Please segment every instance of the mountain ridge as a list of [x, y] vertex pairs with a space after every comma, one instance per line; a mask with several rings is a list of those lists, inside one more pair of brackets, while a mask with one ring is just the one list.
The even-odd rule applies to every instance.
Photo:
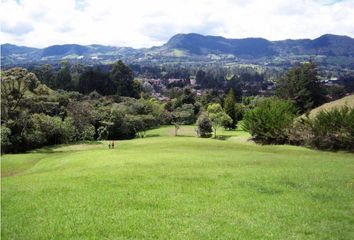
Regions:
[[326, 34], [314, 39], [291, 39], [272, 41], [262, 38], [242, 38], [236, 39], [219, 36], [203, 35], [195, 33], [182, 33], [172, 36], [164, 45], [148, 48], [142, 48], [138, 49], [129, 47], [119, 47], [96, 44], [87, 45], [71, 44], [52, 45], [44, 48], [35, 48], [24, 46], [19, 46], [7, 43], [1, 45], [1, 58], [3, 65], [19, 63], [26, 63], [46, 61], [57, 61], [65, 59], [71, 59], [77, 61], [83, 59], [89, 62], [94, 60], [104, 62], [114, 61], [116, 59], [122, 59], [130, 62], [155, 60], [159, 61], [175, 59], [182, 61], [186, 59], [196, 61], [207, 61], [211, 55], [216, 55], [220, 59], [228, 58], [230, 61], [240, 59], [246, 59], [251, 60], [282, 57], [287, 58], [295, 56], [318, 56], [340, 58], [354, 58], [354, 39], [348, 36], [330, 34]]

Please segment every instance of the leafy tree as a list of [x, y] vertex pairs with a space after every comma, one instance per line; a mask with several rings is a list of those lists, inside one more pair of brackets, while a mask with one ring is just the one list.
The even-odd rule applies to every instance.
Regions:
[[187, 87], [183, 89], [183, 92], [181, 96], [181, 103], [184, 104], [194, 104], [195, 102], [195, 94], [193, 94], [192, 90], [189, 88]]
[[274, 143], [281, 144], [285, 143], [288, 139], [288, 131], [292, 124], [295, 117], [296, 109], [294, 105], [289, 101], [273, 98], [268, 98], [258, 103], [258, 104], [254, 109], [247, 111], [243, 120], [243, 124], [244, 130], [248, 131], [252, 136], [255, 140], [265, 144], [269, 144]]
[[101, 126], [97, 129], [98, 135], [97, 141], [98, 140], [107, 140], [108, 138], [108, 130], [106, 126]]
[[112, 67], [112, 69], [110, 73], [110, 77], [116, 89], [116, 94], [122, 96], [133, 96], [135, 95], [134, 90], [133, 74], [132, 70], [121, 61], [117, 61], [119, 62], [114, 63]]
[[324, 102], [325, 98], [325, 94], [322, 86], [318, 77], [318, 72], [315, 63], [309, 62], [293, 68], [288, 71], [286, 75], [278, 79], [276, 87], [276, 95], [282, 99], [291, 100], [299, 110], [302, 113], [320, 105]]
[[63, 121], [58, 117], [53, 117], [43, 114], [32, 114], [31, 119], [32, 127], [27, 129], [25, 138], [27, 142], [27, 144], [33, 147], [37, 147], [45, 145], [59, 144], [63, 143], [67, 143], [73, 140], [74, 136], [74, 131], [75, 131], [73, 123], [70, 118]]
[[189, 104], [184, 104], [183, 106], [176, 109], [172, 112], [172, 123], [175, 127], [175, 136], [179, 135], [178, 134], [178, 131], [180, 127], [180, 125], [186, 124], [190, 124], [194, 122], [194, 116], [193, 105]]
[[212, 136], [213, 129], [212, 128], [212, 124], [207, 114], [208, 113], [203, 113], [198, 117], [197, 124], [197, 130], [198, 136], [204, 138], [208, 138]]
[[1, 125], [0, 134], [1, 132], [1, 153], [2, 153], [6, 152], [8, 148], [10, 148], [12, 143], [11, 143], [10, 139], [11, 133], [11, 129], [3, 125]]
[[1, 73], [1, 103], [2, 121], [6, 121], [8, 118], [15, 119], [17, 114], [21, 107], [21, 103], [24, 101], [26, 92], [32, 90], [33, 84], [38, 82], [36, 75], [27, 71], [26, 69], [22, 68], [12, 68]]
[[235, 112], [235, 117], [234, 122], [235, 120], [236, 124], [235, 128], [237, 128], [237, 123], [242, 120], [246, 111], [246, 106], [244, 104], [240, 103], [236, 103], [234, 106]]
[[235, 105], [236, 102], [234, 93], [232, 89], [231, 88], [225, 98], [224, 103], [224, 108], [227, 115], [232, 119], [231, 124], [228, 124], [224, 127], [230, 129], [235, 129], [237, 124], [238, 118], [237, 120]]
[[94, 135], [95, 135], [95, 129], [93, 125], [95, 116], [93, 113], [93, 106], [88, 102], [72, 102], [67, 106], [68, 116], [72, 119], [75, 130], [75, 139], [78, 140], [92, 140]]
[[208, 115], [210, 120], [211, 120], [214, 132], [214, 138], [216, 138], [216, 136], [217, 128], [230, 124], [231, 124], [232, 120], [225, 112], [222, 108], [220, 104], [210, 104], [207, 109]]
[[78, 87], [78, 91], [84, 94], [88, 94], [96, 90], [99, 94], [104, 95], [111, 95], [116, 93], [116, 91], [115, 87], [113, 83], [109, 77], [109, 75], [103, 72], [98, 67], [96, 68], [88, 68], [80, 75], [79, 80]]
[[61, 68], [57, 74], [56, 79], [56, 83], [55, 85], [57, 89], [59, 89], [68, 90], [72, 88], [72, 79], [70, 71], [70, 67], [68, 62], [63, 62]]
[[46, 64], [44, 65], [43, 65], [39, 68], [35, 69], [34, 72], [38, 78], [39, 81], [44, 84], [51, 88], [55, 88], [55, 80], [56, 78], [55, 73], [52, 66], [50, 64]]

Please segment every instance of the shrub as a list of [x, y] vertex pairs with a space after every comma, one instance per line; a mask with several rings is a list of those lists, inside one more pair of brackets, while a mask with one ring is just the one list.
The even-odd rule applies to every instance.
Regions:
[[327, 111], [322, 111], [317, 114], [314, 118], [308, 121], [308, 125], [311, 133], [311, 136], [309, 142], [310, 146], [320, 149], [333, 150], [343, 150], [354, 151], [354, 108], [350, 108], [345, 106], [341, 108], [335, 108], [331, 110]]
[[211, 119], [212, 126], [214, 130], [214, 136], [216, 139], [216, 134], [217, 128], [221, 127], [222, 125], [225, 129], [225, 127], [230, 125], [232, 121], [232, 120], [225, 112], [222, 108], [220, 104], [216, 103], [214, 104], [210, 104], [207, 109], [208, 114], [210, 121]]
[[294, 105], [290, 101], [282, 100], [275, 98], [268, 98], [258, 103], [258, 104], [255, 108], [246, 112], [243, 122], [243, 128], [251, 134], [255, 140], [261, 143], [266, 144], [281, 144], [287, 142], [288, 138], [288, 131], [292, 124], [295, 117], [296, 109]]
[[208, 138], [212, 136], [213, 129], [212, 128], [212, 124], [206, 113], [202, 113], [198, 118], [197, 123], [197, 130], [198, 136], [204, 138]]
[[1, 125], [1, 130], [0, 128], [1, 134], [1, 153], [6, 152], [7, 148], [9, 148], [11, 145], [10, 137], [11, 135], [11, 129], [5, 126]]
[[97, 141], [98, 140], [107, 140], [108, 138], [108, 130], [106, 126], [101, 126], [97, 129], [98, 135]]
[[31, 121], [33, 126], [30, 130], [26, 132], [27, 135], [26, 140], [27, 142], [34, 141], [30, 146], [34, 147], [38, 147], [41, 145], [49, 145], [56, 144], [67, 143], [73, 140], [74, 136], [75, 129], [72, 121], [69, 117], [63, 121], [58, 117], [53, 117], [43, 114], [33, 114], [31, 117]]

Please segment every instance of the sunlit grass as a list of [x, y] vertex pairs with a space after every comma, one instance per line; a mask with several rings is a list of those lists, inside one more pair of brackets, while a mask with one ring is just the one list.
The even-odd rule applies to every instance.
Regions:
[[2, 239], [354, 239], [354, 155], [347, 153], [336, 153], [315, 151], [300, 147], [288, 146], [263, 146], [234, 142], [229, 140], [245, 133], [239, 131], [223, 133], [233, 136], [225, 141], [192, 137], [194, 126], [183, 128], [184, 136], [174, 137], [170, 131], [174, 127], [165, 127], [149, 131], [146, 138], [124, 141], [116, 141], [116, 149], [107, 149], [108, 141], [101, 144], [80, 144], [47, 148], [32, 153], [2, 156], [2, 194], [1, 198], [2, 210], [1, 228]]

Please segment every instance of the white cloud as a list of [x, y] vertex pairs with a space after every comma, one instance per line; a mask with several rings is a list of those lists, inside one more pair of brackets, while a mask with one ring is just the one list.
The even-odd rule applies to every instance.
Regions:
[[220, 35], [232, 38], [255, 37], [262, 37], [272, 40], [292, 38], [314, 38], [326, 33], [354, 36], [354, 0], [337, 1], [333, 0], [274, 0], [270, 1], [258, 0], [136, 0], [59, 0], [19, 0], [1, 0], [0, 17], [1, 30], [0, 35], [1, 43], [7, 42], [24, 45], [42, 47], [54, 44], [72, 43], [87, 44], [94, 43], [119, 46], [148, 47], [161, 44], [177, 33], [195, 32], [210, 35]]

